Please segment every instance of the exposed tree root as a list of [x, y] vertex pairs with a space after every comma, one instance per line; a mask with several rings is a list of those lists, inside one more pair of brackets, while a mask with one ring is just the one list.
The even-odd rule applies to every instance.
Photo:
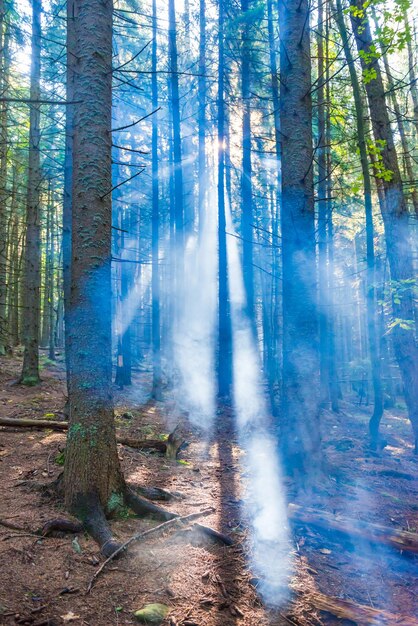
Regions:
[[197, 523], [193, 525], [192, 529], [200, 534], [203, 534], [212, 539], [214, 543], [217, 543], [228, 546], [232, 546], [235, 542], [230, 537], [213, 529], [210, 527]]
[[101, 552], [107, 558], [115, 553], [119, 550], [121, 544], [114, 539], [103, 509], [98, 500], [89, 503], [89, 506], [83, 520], [83, 527], [92, 538], [99, 544]]
[[161, 488], [155, 487], [135, 487], [134, 492], [136, 491], [142, 496], [149, 500], [158, 501], [164, 501], [168, 502], [174, 500], [180, 500], [184, 498], [183, 494], [176, 492], [171, 492]]
[[390, 613], [384, 610], [377, 609], [367, 606], [358, 604], [351, 600], [345, 600], [338, 598], [328, 596], [318, 592], [309, 592], [305, 597], [312, 606], [321, 611], [327, 612], [340, 619], [350, 621], [360, 625], [373, 625], [378, 624], [384, 626], [418, 626], [418, 619], [411, 617]]
[[[185, 445], [185, 441], [178, 435], [178, 426], [169, 436], [166, 442], [158, 439], [138, 439], [117, 435], [117, 443], [136, 449], [147, 450], [154, 450], [163, 454], [172, 459], [176, 458], [179, 451]], [[30, 428], [49, 429], [59, 431], [68, 431], [68, 422], [64, 421], [44, 420], [25, 418], [10, 418], [0, 417], [0, 426], [23, 428]]]
[[83, 524], [81, 522], [68, 520], [68, 519], [57, 518], [47, 521], [43, 526], [41, 530], [41, 534], [45, 537], [50, 535], [54, 532], [65, 532], [78, 533], [82, 532], [83, 528]]
[[167, 521], [178, 517], [178, 515], [162, 508], [150, 502], [144, 498], [136, 494], [131, 489], [127, 488], [124, 495], [127, 506], [140, 516], [152, 516], [154, 519]]
[[391, 528], [376, 524], [368, 523], [358, 520], [347, 519], [338, 517], [325, 511], [309, 509], [295, 504], [288, 504], [288, 514], [289, 518], [297, 522], [310, 526], [314, 526], [329, 532], [334, 532], [374, 543], [383, 543], [388, 545], [401, 551], [406, 551], [414, 553], [418, 553], [418, 534], [407, 531]]

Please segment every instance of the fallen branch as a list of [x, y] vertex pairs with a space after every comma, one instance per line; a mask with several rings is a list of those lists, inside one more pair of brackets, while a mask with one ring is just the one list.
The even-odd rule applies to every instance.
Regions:
[[143, 532], [136, 533], [127, 540], [105, 560], [102, 564], [96, 571], [90, 581], [87, 588], [87, 593], [89, 593], [95, 581], [99, 576], [109, 562], [111, 561], [123, 551], [134, 541], [139, 541], [149, 536], [163, 531], [170, 527], [173, 528], [177, 525], [186, 523], [203, 516], [206, 516], [213, 513], [214, 509], [207, 509], [202, 511], [190, 514], [186, 516], [178, 517], [171, 519]]
[[61, 430], [63, 431], [68, 430], [68, 422], [64, 422], [49, 420], [42, 420], [26, 418], [10, 418], [0, 417], [0, 426], [30, 428], [34, 427], [44, 429], [46, 428], [54, 430]]
[[416, 618], [390, 613], [386, 611], [359, 604], [351, 600], [344, 600], [339, 598], [331, 597], [315, 591], [304, 594], [309, 603], [319, 610], [327, 612], [343, 620], [349, 620], [360, 625], [378, 624], [382, 626], [395, 626], [418, 626], [418, 621]]
[[[138, 439], [117, 435], [117, 443], [133, 448], [143, 450], [147, 449], [154, 450], [166, 454], [171, 458], [175, 458], [178, 450], [183, 443], [180, 439], [175, 439], [170, 435], [167, 441], [162, 441], [158, 439]], [[22, 428], [32, 428], [49, 429], [59, 431], [68, 431], [68, 422], [64, 421], [45, 420], [26, 418], [10, 418], [0, 417], [0, 426]], [[172, 449], [174, 444], [175, 450]]]
[[402, 551], [406, 551], [414, 553], [418, 553], [418, 534], [408, 531], [391, 528], [376, 524], [364, 522], [360, 520], [345, 519], [324, 511], [307, 508], [294, 504], [288, 504], [288, 514], [289, 518], [295, 521], [309, 526], [313, 526], [328, 531], [332, 531], [374, 543], [383, 543]]

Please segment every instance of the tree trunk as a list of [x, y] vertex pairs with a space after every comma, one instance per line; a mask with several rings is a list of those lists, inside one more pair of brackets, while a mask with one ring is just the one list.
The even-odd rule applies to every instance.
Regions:
[[253, 247], [253, 209], [252, 186], [251, 139], [251, 89], [250, 66], [250, 23], [248, 15], [249, 9], [249, 0], [241, 0], [241, 7], [243, 24], [242, 41], [241, 74], [242, 105], [243, 109], [242, 130], [242, 177], [241, 181], [242, 207], [241, 229], [243, 242], [243, 274], [246, 299], [246, 314], [252, 325], [253, 330], [255, 331], [254, 290]]
[[54, 216], [55, 218], [53, 191], [50, 197], [50, 205], [48, 209], [50, 213], [50, 241], [49, 252], [50, 256], [49, 265], [49, 273], [48, 277], [49, 285], [49, 306], [48, 310], [49, 316], [49, 327], [48, 350], [48, 358], [53, 361], [55, 360], [55, 332], [54, 313], [55, 315], [54, 303], [55, 297], [54, 288], [55, 258], [55, 229]]
[[171, 99], [171, 104], [173, 131], [174, 187], [175, 240], [175, 259], [176, 269], [175, 274], [177, 295], [180, 295], [183, 287], [184, 263], [184, 208], [183, 185], [180, 109], [178, 68], [177, 35], [176, 22], [175, 0], [168, 0], [169, 20], [169, 28], [168, 32], [169, 44], [169, 52]]
[[[33, 102], [30, 106], [29, 154], [26, 219], [25, 265], [24, 272], [24, 307], [25, 311], [24, 338], [24, 357], [20, 383], [30, 385], [38, 384], [40, 380], [39, 373], [39, 328], [40, 306], [40, 235], [41, 231], [40, 218], [40, 189], [42, 181], [40, 163], [40, 105]], [[32, 49], [30, 99], [36, 102], [40, 100], [40, 66], [41, 44], [41, 0], [33, 0], [32, 29]]]
[[112, 0], [74, 0], [77, 67], [73, 77], [74, 117], [73, 158], [72, 252], [70, 305], [67, 315], [70, 319], [68, 340], [71, 352], [71, 383], [69, 389], [70, 414], [64, 471], [65, 500], [67, 508], [81, 518], [102, 543], [107, 542], [112, 545], [111, 536], [105, 530], [103, 511], [109, 511], [122, 496], [124, 486], [117, 453], [111, 386], [111, 240], [111, 127]]
[[415, 74], [415, 67], [416, 65], [414, 59], [413, 46], [412, 33], [411, 33], [407, 9], [404, 12], [404, 18], [405, 32], [407, 41], [408, 61], [408, 65], [410, 88], [413, 105], [413, 113], [414, 111], [413, 119], [417, 136], [418, 138], [418, 89], [417, 78]]
[[318, 202], [318, 288], [319, 310], [319, 337], [320, 359], [320, 401], [323, 406], [328, 406], [330, 399], [328, 357], [329, 342], [328, 313], [329, 305], [327, 283], [327, 184], [327, 157], [328, 151], [325, 124], [326, 120], [325, 87], [325, 65], [327, 61], [324, 57], [324, 0], [319, 0], [318, 9], [318, 31], [317, 38], [318, 60], [318, 86], [317, 90], [318, 130], [317, 148], [318, 178], [317, 184]]
[[51, 181], [48, 181], [48, 191], [46, 205], [46, 218], [45, 247], [44, 262], [43, 283], [44, 287], [43, 292], [42, 321], [40, 339], [40, 345], [43, 349], [48, 345], [49, 333], [49, 309], [50, 297], [49, 293], [50, 283], [50, 248], [51, 226]]
[[[7, 290], [7, 239], [6, 235], [7, 213], [7, 154], [8, 132], [8, 120], [7, 101], [0, 103], [0, 355], [6, 354], [9, 333], [8, 322], [6, 312]], [[5, 4], [4, 0], [0, 0], [0, 92], [3, 96], [7, 96], [8, 90], [10, 55], [10, 29], [5, 18]]]
[[370, 54], [370, 48], [374, 45], [367, 16], [364, 12], [361, 0], [356, 0], [355, 6], [360, 15], [351, 14], [351, 20], [358, 50], [360, 55], [363, 72], [374, 77], [365, 84], [375, 142], [379, 149], [381, 162], [386, 174], [382, 182], [385, 194], [385, 202], [382, 214], [384, 224], [387, 254], [391, 271], [393, 316], [392, 335], [395, 354], [402, 377], [406, 404], [414, 432], [416, 453], [418, 450], [418, 350], [414, 335], [414, 327], [415, 313], [411, 286], [415, 279], [411, 250], [407, 204], [403, 193], [401, 176], [385, 99], [385, 92], [379, 64], [374, 54]]
[[198, 88], [198, 185], [198, 204], [199, 226], [199, 238], [201, 238], [203, 232], [205, 215], [207, 184], [206, 179], [206, 148], [205, 144], [206, 130], [206, 31], [206, 19], [205, 10], [206, 12], [205, 0], [199, 0], [199, 31], [200, 35], [199, 44], [199, 65]]
[[280, 92], [281, 110], [282, 164], [282, 250], [283, 272], [283, 392], [282, 396], [283, 414], [281, 425], [281, 444], [286, 471], [291, 474], [299, 475], [301, 479], [312, 478], [318, 466], [320, 443], [318, 407], [319, 362], [318, 355], [318, 323], [316, 299], [315, 254], [315, 240], [313, 174], [311, 78], [309, 15], [310, 9], [307, 0], [291, 0], [279, 5], [279, 13], [281, 40], [281, 87]]
[[[399, 106], [397, 95], [395, 88], [395, 83], [392, 76], [386, 51], [380, 41], [379, 45], [387, 79], [388, 90], [394, 111], [397, 125], [401, 142], [402, 154], [404, 161], [407, 178], [410, 185], [410, 193], [415, 213], [418, 219], [418, 191], [416, 187], [412, 161], [407, 136], [407, 130], [405, 127], [404, 119]], [[378, 18], [375, 10], [373, 8], [372, 14], [378, 33], [379, 25]], [[418, 115], [418, 108], [414, 112]]]
[[224, 97], [225, 93], [224, 82], [224, 24], [225, 18], [224, 0], [219, 0], [218, 33], [218, 95], [217, 99], [218, 109], [218, 250], [219, 266], [218, 289], [218, 361], [217, 365], [218, 385], [218, 399], [229, 399], [231, 394], [232, 376], [232, 335], [229, 298], [226, 230], [225, 183], [225, 106]]
[[[74, 105], [66, 105], [65, 137], [64, 176], [62, 245], [63, 271], [64, 317], [65, 331], [64, 336], [66, 367], [67, 393], [70, 394], [71, 376], [72, 368], [71, 363], [70, 326], [71, 322], [69, 314], [70, 307], [71, 285], [72, 207], [72, 185], [74, 122]], [[69, 102], [74, 102], [74, 84], [76, 61], [76, 34], [75, 30], [76, 10], [74, 0], [67, 0], [66, 60], [66, 97]]]
[[[159, 264], [159, 180], [158, 157], [158, 122], [157, 113], [154, 113], [152, 120], [152, 341], [153, 363], [153, 397], [158, 400], [162, 400], [161, 384], [161, 347], [160, 324], [160, 287]], [[158, 107], [157, 51], [157, 11], [156, 0], [153, 0], [152, 7], [153, 15], [152, 66], [152, 107], [155, 112]]]
[[381, 358], [379, 346], [376, 317], [375, 274], [374, 230], [373, 219], [372, 190], [366, 142], [365, 121], [365, 114], [359, 82], [350, 46], [342, 7], [341, 0], [336, 0], [336, 10], [333, 10], [342, 41], [345, 56], [349, 70], [356, 112], [356, 126], [363, 182], [366, 229], [367, 293], [367, 319], [369, 346], [374, 396], [374, 409], [369, 424], [369, 431], [373, 447], [377, 446], [380, 422], [384, 412], [383, 399], [383, 393], [381, 377]]

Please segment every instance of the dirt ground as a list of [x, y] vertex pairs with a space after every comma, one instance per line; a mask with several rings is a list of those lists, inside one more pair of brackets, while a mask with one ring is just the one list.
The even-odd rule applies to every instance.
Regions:
[[[32, 488], [34, 484], [51, 482], [60, 474], [66, 435], [48, 430], [0, 428], [0, 521], [26, 529], [24, 533], [0, 524], [0, 624], [60, 625], [68, 623], [101, 626], [135, 624], [132, 613], [148, 603], [163, 603], [171, 609], [163, 625], [194, 626], [276, 626], [287, 624], [350, 624], [315, 608], [308, 598], [315, 591], [412, 618], [418, 614], [417, 589], [418, 557], [377, 545], [340, 537], [292, 522], [292, 541], [288, 548], [294, 566], [289, 576], [290, 594], [280, 609], [267, 609], [257, 593], [258, 582], [251, 570], [251, 546], [248, 540], [247, 522], [240, 509], [246, 497], [245, 476], [240, 467], [241, 452], [235, 441], [221, 438], [209, 445], [201, 441], [200, 433], [185, 422], [183, 426], [189, 444], [176, 462], [158, 455], [120, 446], [119, 452], [127, 481], [132, 485], [158, 486], [183, 495], [166, 507], [184, 515], [211, 507], [215, 510], [201, 522], [231, 535], [235, 545], [227, 547], [191, 539], [185, 532], [167, 533], [130, 546], [125, 556], [108, 564], [89, 593], [85, 593], [88, 583], [102, 561], [96, 544], [85, 534], [41, 538], [33, 533], [48, 519], [67, 516], [60, 503]], [[386, 412], [381, 432], [389, 444], [378, 454], [367, 449], [366, 440], [368, 408], [345, 404], [338, 416], [324, 411], [323, 443], [330, 473], [312, 494], [295, 499], [288, 484], [288, 500], [350, 518], [373, 522], [400, 529], [418, 531], [417, 460], [413, 455], [411, 429], [402, 406]], [[0, 363], [0, 417], [61, 419], [65, 398], [63, 367], [44, 361], [41, 386], [29, 388], [14, 385], [21, 363], [19, 358], [1, 358]], [[116, 391], [117, 430], [131, 437], [159, 437], [169, 432], [175, 423], [173, 403], [146, 402], [149, 374], [137, 372], [132, 390]], [[157, 522], [138, 518], [126, 511], [111, 523], [115, 535], [121, 542], [138, 531], [153, 527]], [[132, 418], [122, 417], [128, 410]]]

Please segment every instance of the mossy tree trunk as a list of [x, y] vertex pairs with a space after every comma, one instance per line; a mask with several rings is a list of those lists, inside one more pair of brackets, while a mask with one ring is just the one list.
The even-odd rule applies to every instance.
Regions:
[[[112, 0], [74, 0], [74, 22], [77, 60], [73, 78], [74, 116], [73, 157], [71, 292], [67, 315], [70, 319], [68, 343], [70, 349], [71, 379], [69, 390], [70, 413], [64, 472], [65, 501], [68, 508], [84, 521], [90, 530], [104, 525], [104, 515], [123, 495], [124, 485], [117, 452], [112, 399], [111, 325], [111, 124]], [[99, 536], [100, 541], [108, 538]]]

